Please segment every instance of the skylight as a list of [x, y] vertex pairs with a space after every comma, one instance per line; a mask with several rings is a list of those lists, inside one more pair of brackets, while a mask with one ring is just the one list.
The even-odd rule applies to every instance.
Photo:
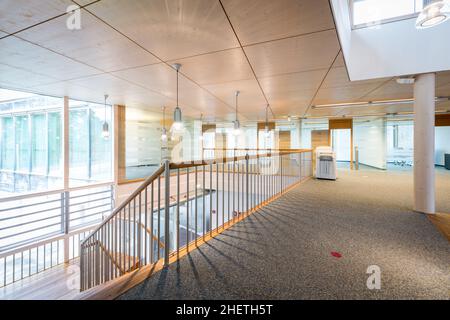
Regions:
[[415, 18], [422, 11], [424, 0], [350, 0], [350, 4], [352, 12], [352, 16], [353, 28], [357, 28], [366, 27], [389, 22], [411, 18]]

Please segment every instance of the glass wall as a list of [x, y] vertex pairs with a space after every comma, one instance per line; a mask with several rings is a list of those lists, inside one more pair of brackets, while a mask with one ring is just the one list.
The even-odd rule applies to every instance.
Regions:
[[27, 193], [59, 188], [63, 187], [62, 174], [62, 130], [61, 113], [63, 105], [63, 99], [23, 93], [0, 89], [0, 196], [6, 196], [18, 193]]
[[[69, 119], [69, 147], [70, 169], [69, 171], [71, 187], [92, 183], [107, 182], [112, 180], [112, 134], [113, 130], [112, 125], [112, 110], [111, 106], [107, 106], [80, 101], [70, 100], [69, 104], [70, 108]], [[109, 124], [110, 137], [106, 138], [103, 135], [103, 125], [105, 121]]]
[[[63, 188], [63, 117], [64, 99], [0, 89], [0, 198], [20, 193], [40, 192]], [[78, 186], [86, 184], [112, 180], [112, 138], [106, 139], [102, 136], [103, 124], [107, 120], [111, 132], [113, 132], [111, 119], [112, 109], [103, 105], [70, 100], [69, 131], [70, 186]]]
[[412, 120], [398, 121], [387, 121], [387, 162], [390, 163], [401, 166], [412, 166], [413, 162], [413, 156], [414, 150], [413, 143], [414, 143], [413, 139], [414, 129]]

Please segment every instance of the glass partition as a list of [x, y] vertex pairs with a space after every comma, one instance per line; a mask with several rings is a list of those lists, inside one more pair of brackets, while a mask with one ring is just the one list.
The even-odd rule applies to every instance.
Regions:
[[74, 100], [70, 100], [69, 129], [70, 185], [71, 187], [93, 183], [108, 182], [112, 180], [112, 133], [106, 139], [103, 135], [103, 125], [105, 121], [109, 124], [109, 131], [113, 132], [112, 123], [112, 109], [109, 105], [105, 107], [104, 105]]
[[62, 124], [61, 115], [64, 99], [0, 89], [0, 198], [20, 193], [40, 192], [63, 187], [62, 174]]

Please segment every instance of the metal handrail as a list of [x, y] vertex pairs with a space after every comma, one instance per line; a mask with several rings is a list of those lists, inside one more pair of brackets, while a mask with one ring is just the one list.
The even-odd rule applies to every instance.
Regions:
[[159, 177], [164, 171], [164, 165], [163, 165], [157, 170], [148, 178], [129, 196], [115, 209], [113, 211], [102, 223], [95, 228], [92, 232], [81, 244], [82, 246], [85, 245], [90, 238], [110, 221], [114, 217], [119, 213], [132, 201], [147, 187]]
[[106, 182], [102, 183], [94, 184], [89, 184], [84, 186], [68, 188], [69, 189], [62, 189], [64, 188], [49, 191], [32, 193], [23, 194], [9, 197], [4, 197], [0, 198], [0, 203], [21, 200], [36, 197], [40, 197], [58, 194], [65, 192], [71, 192], [84, 190], [106, 186], [110, 186], [114, 183], [112, 182]]
[[[184, 247], [188, 248], [197, 239], [212, 235], [227, 224], [234, 223], [237, 216], [240, 219], [283, 193], [289, 188], [312, 174], [311, 163], [312, 153], [311, 149], [279, 149], [275, 150], [265, 149], [266, 152], [242, 156], [222, 157], [175, 163], [167, 161], [148, 178], [89, 235], [82, 241], [80, 249], [80, 278], [82, 291], [104, 283], [147, 265], [161, 261], [166, 267], [169, 263], [170, 259]], [[189, 197], [191, 191], [196, 192], [193, 198]], [[185, 207], [182, 218], [180, 206]], [[186, 200], [182, 205], [184, 191]], [[202, 213], [198, 210], [200, 200]], [[201, 195], [197, 192], [203, 189]], [[180, 223], [181, 217], [184, 222]]]

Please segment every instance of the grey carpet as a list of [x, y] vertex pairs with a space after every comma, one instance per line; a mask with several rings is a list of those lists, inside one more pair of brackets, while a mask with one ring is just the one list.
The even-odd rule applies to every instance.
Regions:
[[[400, 299], [449, 299], [450, 281], [450, 245], [425, 216], [411, 211], [412, 195], [412, 174], [406, 170], [387, 172], [367, 169], [356, 172], [340, 169], [337, 182], [312, 180], [296, 188], [284, 196], [204, 245], [194, 252], [122, 295], [119, 299]], [[442, 212], [450, 212], [450, 173], [438, 169], [437, 182], [438, 209]], [[367, 276], [366, 271], [369, 265], [378, 265], [381, 269], [381, 290], [368, 290], [366, 284]], [[337, 258], [330, 254], [334, 251], [341, 253], [343, 257]]]

